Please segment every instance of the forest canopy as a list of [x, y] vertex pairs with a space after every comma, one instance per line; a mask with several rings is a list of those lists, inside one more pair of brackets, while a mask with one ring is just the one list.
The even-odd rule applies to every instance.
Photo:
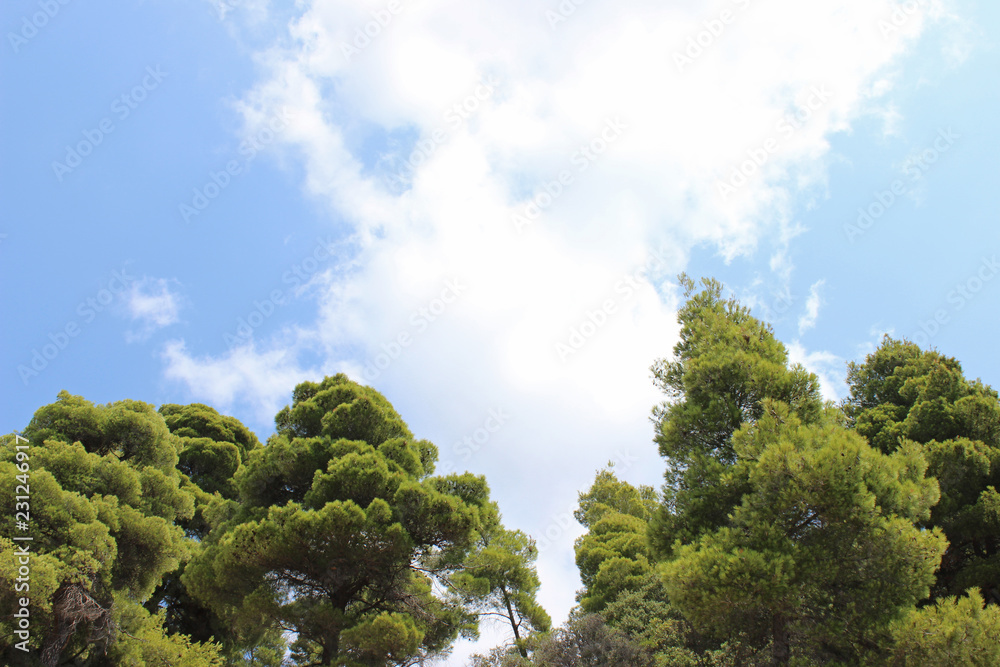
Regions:
[[[794, 363], [771, 329], [709, 278], [697, 283], [681, 275], [685, 301], [678, 314], [681, 335], [670, 356], [652, 363], [652, 377], [665, 399], [652, 409], [653, 439], [664, 462], [662, 488], [629, 485], [609, 464], [580, 495], [576, 518], [586, 531], [574, 545], [582, 586], [569, 621], [556, 629], [538, 600], [537, 550], [532, 536], [506, 527], [483, 475], [436, 473], [437, 447], [416, 437], [382, 393], [339, 375], [297, 385], [265, 444], [236, 419], [203, 404], [155, 406], [131, 399], [100, 405], [63, 391], [17, 435], [4, 436], [0, 472], [5, 499], [30, 483], [30, 591], [19, 580], [19, 531], [14, 513], [5, 513], [0, 534], [0, 606], [0, 654], [5, 665], [118, 665], [382, 667], [424, 664], [447, 654], [458, 638], [477, 638], [482, 622], [500, 622], [510, 641], [471, 661], [477, 667], [804, 665], [996, 665], [1000, 660], [1000, 400], [991, 387], [966, 377], [957, 359], [886, 336], [874, 352], [847, 367], [848, 395], [838, 404], [822, 400], [817, 377]], [[31, 621], [28, 637], [14, 613], [22, 607]]]

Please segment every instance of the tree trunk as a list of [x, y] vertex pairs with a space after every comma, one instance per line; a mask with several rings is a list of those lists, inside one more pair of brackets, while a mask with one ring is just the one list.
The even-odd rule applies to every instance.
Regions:
[[775, 615], [772, 620], [772, 665], [776, 667], [788, 664], [790, 657], [790, 645], [787, 619], [780, 615]]
[[528, 654], [521, 641], [516, 620], [507, 592], [504, 587], [502, 591], [508, 615], [513, 631], [517, 648], [523, 658], [528, 658]]
[[322, 664], [325, 667], [332, 665], [334, 660], [337, 658], [339, 651], [339, 638], [340, 632], [338, 628], [336, 631], [328, 635], [322, 645], [323, 650], [321, 658]]

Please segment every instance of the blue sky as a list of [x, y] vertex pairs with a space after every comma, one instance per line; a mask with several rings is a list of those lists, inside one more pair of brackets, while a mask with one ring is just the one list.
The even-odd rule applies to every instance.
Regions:
[[62, 389], [101, 403], [130, 397], [156, 404], [202, 401], [237, 416], [265, 439], [296, 382], [342, 371], [385, 392], [415, 432], [440, 446], [442, 464], [486, 475], [508, 523], [546, 541], [539, 560], [543, 604], [561, 621], [578, 585], [571, 544], [580, 529], [565, 518], [597, 469], [614, 458], [624, 479], [658, 485], [664, 468], [651, 441], [650, 408], [659, 400], [647, 371], [676, 341], [677, 273], [717, 277], [774, 327], [795, 358], [820, 375], [828, 398], [843, 397], [845, 363], [863, 358], [885, 332], [909, 337], [959, 359], [968, 375], [1000, 386], [993, 331], [1000, 294], [996, 172], [1000, 7], [973, 0], [849, 1], [825, 8], [790, 0], [656, 3], [540, 3], [301, 2], [294, 9], [264, 0], [94, 3], [11, 0], [0, 11], [5, 43], [0, 48], [0, 253], [5, 429], [21, 428]]

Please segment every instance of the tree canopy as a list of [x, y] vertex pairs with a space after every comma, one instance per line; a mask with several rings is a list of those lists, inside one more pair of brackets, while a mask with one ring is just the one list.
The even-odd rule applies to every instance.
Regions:
[[651, 368], [656, 385], [665, 393], [667, 400], [652, 411], [656, 430], [655, 441], [667, 463], [662, 507], [651, 523], [650, 542], [659, 555], [667, 555], [673, 552], [675, 540], [687, 544], [705, 532], [728, 523], [728, 516], [747, 490], [745, 470], [738, 466], [731, 435], [744, 423], [753, 423], [762, 416], [765, 398], [785, 402], [807, 423], [818, 419], [822, 408], [817, 377], [797, 365], [789, 367], [787, 351], [774, 337], [771, 327], [753, 317], [748, 308], [722, 296], [723, 285], [715, 280], [703, 280], [700, 292], [693, 280], [681, 275], [681, 283], [687, 300], [677, 315], [682, 330], [672, 359], [661, 359]]
[[996, 391], [980, 382], [965, 379], [959, 362], [934, 351], [921, 351], [915, 344], [886, 337], [878, 349], [861, 364], [850, 363], [848, 377], [850, 391], [843, 408], [855, 430], [887, 454], [907, 447], [920, 450], [929, 463], [929, 473], [940, 483], [941, 499], [921, 526], [942, 528], [949, 541], [934, 587], [935, 597], [959, 594], [970, 588], [979, 588], [992, 603], [1000, 603], [1000, 493], [1000, 402]]
[[630, 484], [610, 463], [579, 496], [575, 517], [585, 530], [573, 547], [582, 585], [569, 620], [557, 628], [539, 601], [538, 551], [531, 535], [506, 526], [484, 476], [436, 473], [436, 445], [415, 436], [384, 395], [341, 374], [296, 386], [265, 444], [241, 422], [204, 404], [154, 406], [130, 399], [99, 405], [64, 391], [36, 412], [22, 434], [2, 437], [0, 488], [9, 499], [30, 491], [31, 596], [22, 603], [21, 520], [9, 512], [0, 521], [0, 605], [27, 608], [34, 630], [22, 650], [14, 645], [16, 617], [0, 616], [0, 656], [5, 664], [87, 667], [154, 665], [193, 667], [380, 667], [420, 665], [448, 655], [457, 638], [477, 638], [484, 621], [504, 630], [510, 640], [470, 662], [475, 667], [751, 667], [766, 665], [995, 665], [1000, 654], [1000, 396], [982, 381], [966, 379], [958, 360], [888, 336], [862, 361], [847, 364], [847, 396], [838, 404], [822, 401], [816, 376], [794, 363], [772, 330], [714, 281], [679, 277], [686, 301], [679, 311], [680, 335], [671, 357], [655, 361], [650, 371], [665, 400], [652, 409], [653, 437], [665, 464], [662, 488]]
[[[383, 395], [339, 375], [296, 386], [291, 404], [276, 415], [277, 432], [264, 445], [240, 422], [202, 404], [153, 406], [131, 399], [101, 406], [62, 391], [55, 403], [39, 408], [23, 435], [30, 443], [31, 522], [37, 536], [33, 544], [31, 606], [33, 627], [31, 661], [46, 665], [286, 665], [361, 666], [406, 664], [446, 653], [457, 636], [477, 637], [480, 618], [502, 612], [518, 641], [549, 627], [549, 617], [534, 599], [538, 588], [533, 541], [521, 532], [505, 529], [484, 478], [469, 474], [433, 475], [438, 452], [431, 442], [416, 439]], [[5, 516], [0, 561], [0, 601], [13, 608], [18, 565], [11, 540], [13, 517]], [[13, 497], [17, 476], [15, 447], [7, 446], [0, 459], [4, 492]], [[23, 656], [7, 643], [1, 648], [7, 663]], [[6, 643], [15, 628], [9, 616], [0, 622]]]
[[[150, 615], [139, 603], [149, 597], [165, 575], [175, 570], [189, 557], [193, 546], [180, 524], [194, 516], [195, 499], [184, 476], [177, 469], [179, 444], [152, 405], [130, 399], [100, 406], [63, 391], [55, 403], [39, 409], [22, 435], [30, 444], [30, 518], [33, 529], [30, 608], [34, 628], [48, 628], [30, 638], [39, 663], [53, 667], [72, 655], [82, 664], [99, 664], [104, 658], [121, 665], [127, 656], [151, 656], [165, 651], [192, 665], [219, 665], [218, 649], [212, 644], [192, 645], [183, 635], [167, 636], [162, 615]], [[5, 585], [0, 590], [5, 605], [13, 602], [16, 565], [12, 543], [5, 541], [0, 570]], [[0, 468], [5, 498], [15, 496], [15, 447], [4, 446]], [[14, 535], [12, 514], [4, 514], [2, 535]], [[14, 636], [10, 617], [0, 620], [4, 639]], [[20, 657], [12, 646], [3, 647], [7, 661]]]

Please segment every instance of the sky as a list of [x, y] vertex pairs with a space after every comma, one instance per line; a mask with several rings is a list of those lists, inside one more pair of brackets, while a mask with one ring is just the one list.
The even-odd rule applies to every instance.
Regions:
[[[203, 402], [242, 420], [265, 441], [296, 383], [342, 372], [383, 392], [415, 432], [440, 447], [440, 469], [484, 474], [508, 524], [539, 540], [540, 600], [558, 623], [565, 620], [579, 586], [572, 541], [584, 531], [571, 517], [578, 496], [609, 461], [629, 483], [660, 486], [664, 465], [652, 440], [651, 408], [664, 399], [650, 380], [650, 364], [671, 354], [677, 339], [678, 274], [714, 278], [771, 325], [793, 359], [819, 375], [826, 398], [843, 399], [847, 362], [863, 360], [886, 332], [958, 358], [967, 376], [1000, 387], [994, 332], [1000, 296], [996, 156], [1000, 141], [1000, 5], [983, 0], [851, 0], [820, 4], [787, 0], [649, 1], [307, 0], [123, 0], [113, 3], [7, 0], [0, 7], [0, 310], [2, 317], [0, 429], [20, 429], [62, 389], [100, 403], [132, 398], [153, 404]], [[461, 643], [445, 665], [460, 665], [475, 647]], [[486, 635], [479, 650], [506, 639], [499, 629]]]

